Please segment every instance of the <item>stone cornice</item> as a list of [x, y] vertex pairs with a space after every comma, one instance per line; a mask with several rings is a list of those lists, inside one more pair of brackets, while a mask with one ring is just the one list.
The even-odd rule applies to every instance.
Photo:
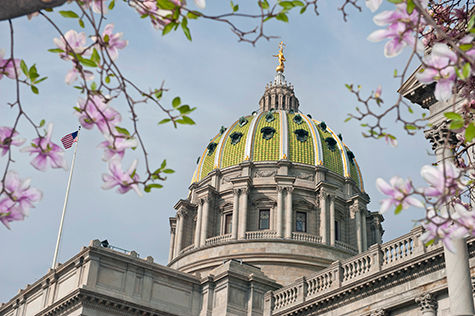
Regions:
[[208, 184], [197, 188], [196, 189], [195, 191], [198, 198], [203, 198], [203, 195], [207, 195], [210, 196], [217, 193], [216, 189], [212, 186]]
[[241, 188], [239, 189], [246, 188], [250, 188], [252, 185], [252, 181], [251, 177], [247, 176], [243, 176], [241, 177], [237, 177], [230, 180], [234, 187], [235, 188]]
[[197, 205], [189, 201], [184, 199], [181, 199], [175, 204], [174, 209], [178, 210], [182, 208], [188, 209], [189, 210], [193, 210], [197, 208]]

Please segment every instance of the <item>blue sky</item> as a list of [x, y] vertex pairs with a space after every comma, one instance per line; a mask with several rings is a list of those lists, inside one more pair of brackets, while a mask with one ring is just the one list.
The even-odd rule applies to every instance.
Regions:
[[[375, 181], [378, 176], [387, 180], [394, 175], [412, 178], [416, 184], [422, 184], [419, 175], [420, 166], [431, 163], [430, 146], [421, 133], [408, 137], [393, 124], [394, 118], [385, 120], [399, 140], [399, 147], [393, 148], [380, 141], [363, 139], [358, 122], [342, 122], [357, 104], [343, 84], [348, 83], [362, 84], [362, 92], [371, 92], [381, 83], [386, 106], [396, 101], [399, 79], [392, 78], [393, 69], [404, 66], [404, 55], [390, 60], [383, 56], [383, 43], [370, 43], [365, 38], [378, 27], [371, 22], [372, 14], [367, 10], [360, 14], [351, 8], [349, 20], [345, 24], [333, 1], [320, 3], [318, 17], [309, 12], [302, 16], [292, 13], [290, 23], [272, 22], [266, 27], [268, 33], [281, 37], [271, 41], [260, 40], [255, 47], [238, 41], [226, 25], [207, 21], [190, 21], [193, 42], [189, 42], [180, 31], [163, 37], [146, 21], [119, 2], [108, 18], [129, 42], [129, 46], [120, 52], [118, 61], [126, 75], [145, 89], [159, 87], [163, 79], [169, 91], [163, 101], [168, 104], [178, 94], [185, 103], [198, 107], [192, 115], [197, 124], [174, 129], [169, 125], [156, 125], [165, 115], [148, 104], [139, 108], [139, 124], [151, 155], [152, 165], [158, 166], [165, 157], [176, 173], [169, 177], [164, 188], [140, 198], [133, 192], [123, 195], [101, 189], [101, 175], [106, 169], [101, 150], [96, 147], [103, 137], [95, 130], [82, 130], [63, 235], [59, 261], [64, 262], [93, 239], [108, 239], [112, 245], [138, 252], [143, 257], [152, 255], [157, 263], [166, 264], [169, 244], [169, 217], [174, 215], [174, 203], [186, 196], [197, 158], [222, 125], [229, 126], [241, 116], [256, 110], [266, 83], [273, 79], [276, 60], [271, 56], [277, 52], [279, 40], [286, 42], [286, 79], [293, 84], [303, 112], [312, 114], [313, 118], [324, 121], [337, 133], [342, 133], [345, 142], [355, 154], [363, 174], [366, 192], [371, 196], [370, 210], [378, 210], [382, 195], [376, 190]], [[12, 231], [0, 226], [0, 238], [3, 242], [0, 263], [0, 302], [6, 302], [28, 283], [32, 283], [46, 273], [51, 264], [68, 175], [64, 170], [37, 171], [29, 165], [30, 157], [15, 150], [14, 155], [16, 162], [13, 167], [22, 177], [32, 177], [32, 185], [44, 191], [43, 199], [24, 221], [12, 223]], [[78, 98], [78, 91], [64, 83], [64, 76], [71, 66], [46, 50], [54, 47], [52, 39], [59, 36], [40, 16], [30, 21], [24, 18], [14, 19], [16, 56], [24, 58], [28, 64], [36, 62], [40, 73], [49, 77], [40, 87], [40, 95], [36, 96], [25, 89], [22, 98], [24, 106], [36, 121], [43, 119], [54, 124], [54, 137], [58, 141], [64, 135], [75, 130], [78, 124], [72, 109]], [[412, 220], [423, 217], [421, 210], [410, 209], [397, 216], [387, 213], [383, 225], [386, 232], [383, 239], [387, 241], [407, 232], [414, 226]], [[6, 105], [13, 100], [13, 81], [4, 78], [0, 83], [0, 126], [11, 124], [16, 110]], [[0, 22], [1, 49], [9, 50], [9, 23]], [[228, 11], [229, 5], [209, 0], [206, 13]], [[54, 14], [55, 18], [66, 30], [77, 25]], [[21, 134], [30, 139], [34, 136], [28, 125], [22, 124]], [[129, 152], [123, 161], [126, 166], [136, 157]], [[113, 105], [123, 111], [124, 121], [127, 116], [124, 105], [119, 102]], [[70, 165], [73, 151], [67, 150], [64, 156]], [[0, 167], [5, 163], [5, 158], [0, 158]], [[248, 22], [241, 20], [242, 25], [249, 26]], [[139, 155], [139, 167], [143, 160]]]

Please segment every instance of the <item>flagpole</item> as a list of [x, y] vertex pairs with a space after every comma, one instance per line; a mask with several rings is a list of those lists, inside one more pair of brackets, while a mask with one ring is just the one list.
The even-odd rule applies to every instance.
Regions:
[[72, 177], [76, 156], [79, 140], [79, 136], [81, 128], [79, 125], [77, 139], [75, 146], [70, 172], [68, 180], [67, 188], [65, 197], [64, 202], [61, 219], [58, 233], [55, 251], [52, 266], [51, 268], [54, 269], [56, 265], [58, 253], [59, 251], [60, 242], [65, 215], [66, 210], [67, 206], [69, 193]]

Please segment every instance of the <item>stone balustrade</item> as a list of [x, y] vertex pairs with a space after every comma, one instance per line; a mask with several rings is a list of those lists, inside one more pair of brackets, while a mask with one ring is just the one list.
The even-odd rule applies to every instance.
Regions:
[[[342, 261], [337, 261], [328, 267], [309, 277], [304, 277], [287, 286], [275, 291], [269, 292], [266, 295], [264, 316], [276, 315], [280, 315], [302, 303], [322, 297], [329, 292], [333, 292], [342, 287], [349, 288], [358, 281], [363, 279], [367, 280], [373, 277], [377, 278], [382, 273], [390, 273], [404, 266], [408, 261], [421, 259], [429, 251], [434, 257], [443, 251], [442, 243], [434, 244], [427, 247], [418, 239], [422, 233], [422, 227], [417, 227], [407, 234], [386, 243], [372, 245], [367, 251]], [[471, 238], [468, 242], [474, 242]]]
[[205, 245], [212, 245], [219, 244], [223, 242], [227, 241], [231, 239], [231, 234], [223, 234], [225, 235], [220, 235], [216, 236], [206, 239]]
[[245, 238], [249, 240], [260, 239], [271, 239], [276, 238], [276, 233], [275, 231], [267, 230], [258, 230], [260, 231], [256, 231], [246, 232], [245, 237]]
[[322, 237], [320, 236], [316, 236], [311, 234], [299, 232], [292, 232], [292, 239], [295, 240], [308, 242], [315, 243], [322, 243]]

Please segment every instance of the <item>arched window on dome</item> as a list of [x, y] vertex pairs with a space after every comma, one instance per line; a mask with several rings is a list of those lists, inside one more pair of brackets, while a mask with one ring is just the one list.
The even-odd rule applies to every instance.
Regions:
[[259, 224], [258, 226], [259, 230], [263, 230], [270, 229], [270, 209], [260, 209], [259, 212]]
[[296, 232], [307, 232], [307, 213], [305, 212], [296, 212], [296, 222], [295, 220], [296, 225], [295, 230], [296, 228]]

